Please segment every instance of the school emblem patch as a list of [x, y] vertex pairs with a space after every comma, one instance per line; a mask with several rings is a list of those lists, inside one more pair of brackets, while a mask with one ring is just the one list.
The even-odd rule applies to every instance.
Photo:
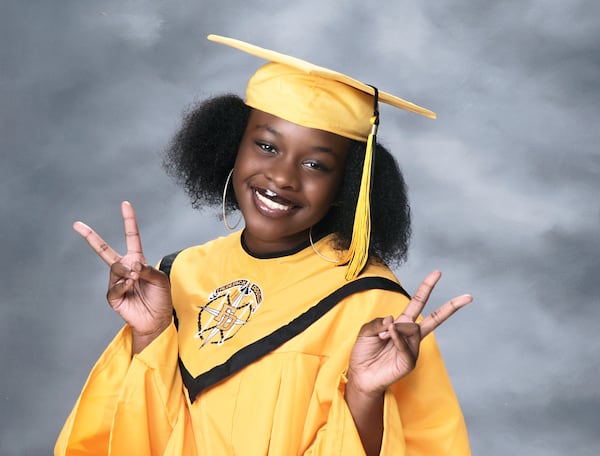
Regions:
[[250, 318], [259, 307], [263, 299], [262, 292], [259, 286], [246, 279], [238, 279], [214, 290], [208, 297], [208, 303], [200, 308], [198, 319], [198, 331], [194, 337], [202, 341], [199, 349], [208, 344], [222, 345], [227, 340], [235, 336], [241, 327], [248, 322]]

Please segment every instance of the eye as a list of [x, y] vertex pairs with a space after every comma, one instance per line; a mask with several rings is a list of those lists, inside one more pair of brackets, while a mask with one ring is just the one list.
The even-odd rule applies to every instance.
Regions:
[[307, 168], [326, 172], [330, 170], [329, 168], [322, 163], [318, 161], [314, 160], [308, 160], [303, 163], [303, 165]]
[[266, 152], [273, 153], [277, 152], [276, 151], [275, 147], [273, 145], [266, 143], [257, 141], [257, 142], [254, 143], [261, 149]]

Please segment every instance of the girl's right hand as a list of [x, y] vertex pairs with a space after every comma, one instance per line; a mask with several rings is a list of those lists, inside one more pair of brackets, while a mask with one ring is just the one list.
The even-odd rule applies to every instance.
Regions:
[[161, 271], [147, 264], [143, 252], [134, 210], [129, 202], [123, 202], [121, 207], [125, 231], [127, 252], [123, 257], [113, 249], [91, 228], [78, 220], [73, 225], [74, 230], [84, 238], [92, 248], [110, 268], [107, 298], [109, 304], [125, 321], [131, 327], [133, 339], [133, 354], [138, 353], [168, 327], [172, 319], [173, 309], [170, 292], [170, 284], [167, 276]]

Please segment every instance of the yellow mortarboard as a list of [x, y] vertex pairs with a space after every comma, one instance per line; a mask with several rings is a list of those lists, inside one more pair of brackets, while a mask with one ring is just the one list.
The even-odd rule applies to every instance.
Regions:
[[238, 40], [216, 35], [208, 35], [209, 40], [232, 47], [268, 61], [265, 65], [261, 66], [249, 80], [246, 90], [246, 105], [302, 126], [323, 130], [355, 140], [367, 142], [365, 158], [350, 247], [346, 255], [338, 263], [349, 265], [345, 276], [349, 281], [359, 275], [368, 260], [370, 237], [370, 194], [373, 151], [379, 119], [378, 101], [432, 118], [436, 117], [435, 113], [338, 72], [322, 67], [294, 57], [260, 47]]

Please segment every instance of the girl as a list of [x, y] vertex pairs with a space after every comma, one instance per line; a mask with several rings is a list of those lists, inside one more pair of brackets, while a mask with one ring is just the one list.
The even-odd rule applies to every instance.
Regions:
[[128, 252], [121, 257], [88, 226], [76, 221], [74, 228], [110, 267], [107, 300], [127, 323], [97, 362], [56, 444], [55, 454], [157, 454], [328, 455], [383, 454], [464, 455], [470, 453], [464, 421], [431, 332], [471, 299], [470, 295], [457, 296], [424, 318], [418, 317], [441, 273], [432, 271], [410, 299], [386, 264], [404, 259], [410, 231], [410, 217], [403, 178], [391, 155], [375, 139], [378, 100], [429, 116], [430, 112], [340, 74], [241, 42], [211, 35], [217, 41], [270, 60], [249, 80], [245, 102], [233, 95], [210, 99], [191, 112], [175, 137], [164, 162], [168, 172], [184, 185], [195, 206], [222, 204], [224, 224], [232, 228], [231, 211], [239, 208], [245, 227], [223, 238], [164, 257], [157, 270], [146, 263], [133, 208], [127, 201], [121, 204]]

